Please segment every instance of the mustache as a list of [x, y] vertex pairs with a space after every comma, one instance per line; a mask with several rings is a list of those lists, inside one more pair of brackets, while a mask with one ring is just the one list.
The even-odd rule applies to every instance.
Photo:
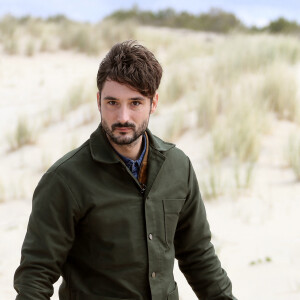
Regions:
[[119, 127], [124, 127], [133, 128], [133, 129], [135, 128], [135, 124], [134, 124], [127, 122], [125, 123], [114, 123], [112, 126], [112, 130], [114, 130]]

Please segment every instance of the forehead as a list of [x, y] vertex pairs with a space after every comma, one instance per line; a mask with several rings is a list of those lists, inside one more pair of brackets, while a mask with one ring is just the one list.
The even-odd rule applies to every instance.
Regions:
[[115, 81], [110, 80], [106, 80], [103, 86], [101, 93], [101, 98], [108, 96], [114, 97], [117, 98], [124, 98], [141, 97], [146, 98], [140, 93], [134, 89], [128, 86]]

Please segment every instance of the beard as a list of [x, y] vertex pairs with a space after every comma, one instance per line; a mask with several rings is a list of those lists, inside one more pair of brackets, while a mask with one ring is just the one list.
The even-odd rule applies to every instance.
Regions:
[[[148, 120], [145, 120], [137, 129], [135, 124], [127, 122], [122, 124], [123, 123], [115, 123], [110, 127], [112, 128], [109, 127], [105, 120], [101, 119], [101, 123], [102, 127], [112, 142], [118, 145], [129, 145], [135, 142], [138, 138], [144, 134], [147, 128], [148, 124]], [[124, 127], [130, 128], [132, 129], [128, 132], [121, 132], [117, 135], [114, 133], [117, 127]]]

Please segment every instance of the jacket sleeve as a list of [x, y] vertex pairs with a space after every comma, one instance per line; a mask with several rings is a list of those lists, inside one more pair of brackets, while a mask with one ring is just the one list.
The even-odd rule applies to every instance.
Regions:
[[231, 300], [236, 299], [232, 294], [232, 287], [231, 282], [226, 273], [222, 268], [211, 241], [211, 234], [206, 215], [205, 208], [200, 193], [196, 176], [190, 161], [189, 162], [189, 176], [188, 193], [186, 201], [180, 214], [174, 241], [175, 249], [175, 255], [178, 260], [179, 267], [197, 296], [200, 300]]
[[64, 182], [62, 177], [53, 171], [45, 174], [40, 181], [34, 192], [32, 204], [32, 211], [30, 216], [26, 235], [23, 244], [21, 254], [21, 262], [15, 273], [14, 280], [14, 287], [18, 294], [15, 300], [49, 300], [53, 293], [53, 285], [58, 279], [61, 274], [62, 268], [69, 250], [72, 246], [75, 234], [75, 225], [79, 209], [76, 201], [70, 189]]

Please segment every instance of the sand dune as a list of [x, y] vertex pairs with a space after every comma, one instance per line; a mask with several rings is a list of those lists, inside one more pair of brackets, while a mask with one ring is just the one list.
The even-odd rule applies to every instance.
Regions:
[[[62, 120], [53, 115], [53, 122], [46, 127], [42, 127], [42, 121], [50, 110], [56, 111], [71, 88], [82, 82], [87, 86], [93, 86], [100, 59], [67, 52], [52, 54], [40, 54], [30, 58], [19, 56], [0, 56], [0, 164], [1, 168], [0, 177], [3, 203], [0, 203], [0, 232], [1, 236], [0, 257], [0, 291], [1, 299], [13, 299], [16, 293], [13, 289], [13, 274], [19, 262], [21, 245], [23, 241], [30, 212], [32, 193], [40, 177], [47, 167], [67, 151], [85, 141], [100, 122], [96, 114], [88, 124], [80, 119], [92, 109], [96, 110], [96, 96], [65, 115]], [[262, 148], [255, 172], [252, 188], [233, 195], [225, 195], [215, 200], [205, 202], [213, 236], [213, 242], [222, 263], [233, 282], [234, 292], [238, 299], [249, 300], [295, 300], [300, 298], [300, 233], [299, 229], [300, 201], [300, 186], [291, 169], [287, 168], [281, 151], [286, 141], [287, 134], [297, 128], [294, 124], [287, 121], [278, 121], [273, 119], [271, 133], [264, 136]], [[185, 151], [194, 164], [199, 180], [203, 176], [201, 164], [203, 153], [199, 150], [206, 145], [205, 135], [201, 135], [197, 128], [188, 131], [177, 140], [177, 146]], [[10, 135], [20, 116], [26, 116], [31, 128], [37, 132], [34, 144], [24, 146], [15, 151], [9, 151], [8, 135]], [[196, 298], [176, 266], [175, 273], [182, 300], [192, 300]], [[169, 117], [170, 111], [164, 107], [151, 121], [150, 128], [158, 135], [162, 134], [161, 121]], [[57, 290], [52, 299], [58, 299]]]

